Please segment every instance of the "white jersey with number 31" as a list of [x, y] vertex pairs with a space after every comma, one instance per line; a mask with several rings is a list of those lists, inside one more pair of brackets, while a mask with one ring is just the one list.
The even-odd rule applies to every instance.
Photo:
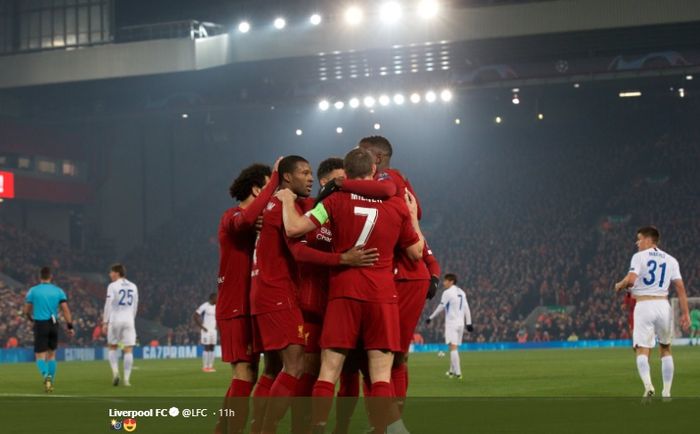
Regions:
[[681, 276], [678, 261], [669, 254], [657, 248], [651, 248], [637, 253], [632, 257], [629, 272], [637, 274], [637, 278], [631, 291], [633, 296], [667, 296], [671, 280], [682, 280]]

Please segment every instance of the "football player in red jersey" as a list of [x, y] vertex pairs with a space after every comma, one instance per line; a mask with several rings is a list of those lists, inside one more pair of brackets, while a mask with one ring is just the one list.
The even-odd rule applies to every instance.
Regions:
[[[431, 299], [437, 291], [441, 273], [439, 265], [426, 243], [423, 253], [423, 261], [413, 261], [403, 251], [397, 250], [395, 257], [395, 277], [398, 296], [401, 333], [401, 350], [396, 354], [392, 371], [392, 381], [395, 391], [395, 396], [399, 398], [405, 398], [408, 386], [408, 376], [407, 361], [409, 348], [412, 337], [425, 305], [426, 298]], [[402, 198], [407, 190], [416, 198], [415, 192], [409, 181], [396, 169], [390, 167], [393, 148], [389, 140], [381, 136], [370, 136], [360, 140], [358, 146], [370, 152], [374, 158], [377, 169], [375, 179], [396, 184], [396, 194]], [[416, 197], [419, 220], [422, 214], [420, 203]]]
[[[301, 236], [330, 221], [333, 238], [332, 244], [335, 251], [342, 251], [353, 246], [377, 247], [380, 259], [373, 267], [363, 268], [338, 267], [331, 270], [329, 299], [321, 339], [323, 351], [321, 371], [313, 392], [314, 397], [329, 397], [331, 400], [314, 401], [313, 422], [315, 429], [325, 427], [335, 388], [347, 352], [362, 342], [368, 356], [370, 377], [372, 384], [371, 393], [373, 397], [393, 397], [393, 388], [390, 383], [393, 352], [400, 350], [400, 336], [397, 299], [393, 277], [393, 263], [394, 249], [397, 245], [415, 260], [422, 258], [424, 243], [418, 223], [416, 206], [410, 213], [403, 201], [396, 197], [384, 201], [346, 192], [340, 192], [326, 198], [303, 217], [295, 205], [296, 196], [292, 190], [282, 190], [275, 196], [284, 202], [283, 215], [287, 236]], [[372, 179], [376, 169], [371, 154], [360, 148], [350, 151], [343, 162], [349, 179]], [[374, 419], [372, 425], [381, 432], [386, 424], [384, 420]], [[385, 418], [388, 411], [372, 411], [373, 418]]]
[[[220, 256], [216, 310], [216, 318], [221, 340], [222, 360], [231, 364], [233, 371], [233, 377], [226, 397], [248, 397], [256, 381], [258, 358], [252, 351], [252, 334], [249, 299], [250, 291], [250, 273], [256, 235], [256, 220], [278, 186], [278, 176], [277, 171], [278, 159], [272, 171], [265, 165], [255, 164], [244, 169], [234, 181], [229, 189], [231, 197], [238, 201], [238, 205], [225, 211], [220, 222], [218, 233]], [[245, 425], [248, 409], [246, 401], [245, 408], [239, 408], [235, 422], [238, 426], [230, 429], [232, 431], [241, 430]], [[234, 400], [227, 400], [227, 405], [232, 404]], [[224, 426], [220, 425], [220, 430], [227, 430]]]
[[[265, 352], [267, 358], [280, 354], [284, 367], [271, 385], [269, 397], [289, 397], [298, 395], [299, 381], [304, 371], [306, 336], [304, 321], [298, 298], [298, 269], [295, 261], [316, 263], [328, 266], [370, 266], [376, 261], [377, 253], [356, 247], [343, 253], [323, 253], [286, 237], [282, 220], [282, 204], [278, 199], [272, 198], [263, 212], [263, 220], [254, 255], [252, 274], [251, 309], [253, 316], [254, 351]], [[300, 156], [288, 156], [279, 163], [280, 187], [293, 190], [301, 198], [294, 204], [301, 210], [305, 205], [313, 184], [313, 176], [308, 162]], [[274, 432], [278, 421], [283, 417], [288, 405], [288, 400], [276, 400], [274, 405], [269, 406], [265, 411], [262, 432]]]

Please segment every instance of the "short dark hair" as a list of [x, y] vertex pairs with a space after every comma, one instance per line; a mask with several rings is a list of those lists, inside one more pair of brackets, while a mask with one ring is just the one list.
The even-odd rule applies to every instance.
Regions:
[[321, 162], [317, 170], [317, 176], [319, 179], [324, 178], [335, 170], [342, 169], [344, 168], [344, 163], [342, 158], [336, 157], [331, 157]]
[[115, 263], [117, 264], [113, 264], [110, 268], [110, 271], [115, 272], [121, 277], [125, 277], [126, 275], [126, 267], [119, 263]]
[[645, 237], [651, 238], [654, 243], [657, 244], [660, 238], [660, 234], [657, 228], [653, 226], [644, 226], [646, 227], [642, 227], [637, 230], [637, 234], [641, 234], [644, 238]]
[[217, 297], [217, 293], [210, 293], [209, 298], [210, 299], [216, 299]]
[[52, 272], [50, 268], [46, 266], [45, 266], [40, 269], [40, 276], [41, 280], [47, 280], [51, 279], [52, 275]]
[[344, 167], [346, 174], [349, 179], [356, 179], [365, 177], [372, 174], [372, 167], [374, 163], [372, 155], [368, 151], [361, 148], [355, 148], [346, 154], [344, 161]]
[[298, 163], [309, 163], [306, 159], [300, 156], [296, 155], [285, 156], [279, 163], [278, 168], [279, 175], [281, 179], [284, 174], [290, 173], [289, 174], [293, 173], [296, 169]]
[[444, 279], [447, 280], [451, 281], [455, 284], [456, 284], [458, 280], [456, 275], [452, 273], [448, 273], [444, 275]]
[[230, 196], [238, 201], [242, 201], [248, 198], [252, 193], [253, 187], [263, 188], [265, 184], [265, 178], [271, 176], [271, 170], [269, 166], [261, 164], [254, 164], [242, 170], [229, 189]]
[[378, 136], [371, 136], [365, 137], [360, 140], [359, 145], [366, 144], [370, 145], [371, 147], [379, 150], [390, 157], [393, 155], [393, 148], [389, 140], [385, 137], [377, 135]]

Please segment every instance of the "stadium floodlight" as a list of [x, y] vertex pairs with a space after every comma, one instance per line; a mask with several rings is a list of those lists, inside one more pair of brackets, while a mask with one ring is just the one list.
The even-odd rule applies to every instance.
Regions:
[[454, 121], [454, 122], [456, 125], [460, 125], [461, 124], [461, 120], [460, 118], [456, 118]]
[[251, 28], [250, 24], [246, 21], [242, 21], [238, 26], [238, 30], [239, 32], [244, 34], [249, 32]]
[[190, 116], [186, 113], [184, 113], [180, 116], [184, 119], [186, 119]]
[[427, 91], [425, 97], [426, 102], [431, 103], [435, 102], [437, 98], [437, 96], [434, 91]]
[[538, 113], [537, 117], [539, 121], [540, 120], [543, 120], [544, 118], [544, 117], [543, 113]]
[[642, 95], [641, 91], [634, 90], [632, 91], [623, 91], [619, 92], [619, 97], [622, 98], [640, 97]]
[[284, 18], [280, 17], [279, 17], [274, 20], [273, 24], [276, 29], [280, 30], [286, 27], [286, 21]]
[[496, 116], [495, 118], [495, 122], [498, 124], [502, 123], [502, 118], [500, 116]]
[[309, 20], [311, 24], [315, 26], [319, 25], [322, 21], [322, 18], [320, 14], [316, 13], [314, 13], [314, 14], [310, 16]]
[[318, 106], [321, 111], [325, 111], [329, 109], [330, 105], [331, 104], [327, 101], [329, 100], [321, 100]]
[[685, 96], [685, 92], [684, 88], [679, 88], [678, 90], [678, 94], [680, 98], [684, 98]]
[[342, 134], [343, 130], [343, 128], [341, 127], [337, 127], [336, 129], [336, 133], [338, 134]]
[[381, 126], [379, 123], [375, 123], [373, 126], [374, 130], [380, 130]]
[[520, 102], [520, 100], [518, 94], [516, 93], [517, 94], [513, 94], [512, 101], [512, 102], [514, 105], [518, 105]]
[[404, 95], [400, 94], [396, 94], [395, 96], [394, 94], [393, 100], [396, 105], [400, 105], [404, 104], [405, 100], [405, 99]]
[[441, 90], [440, 97], [443, 102], [448, 102], [452, 100], [453, 96], [452, 92], [448, 89]]
[[421, 101], [421, 97], [420, 94], [416, 93], [412, 93], [410, 97], [410, 101], [415, 104], [419, 103]]
[[336, 101], [334, 104], [335, 109], [339, 110], [343, 109], [345, 105], [343, 101]]
[[402, 15], [402, 8], [400, 4], [396, 1], [390, 1], [381, 5], [379, 11], [379, 16], [381, 21], [386, 24], [393, 24], [399, 21]]
[[685, 79], [689, 81], [692, 80], [693, 80], [694, 76], [693, 78], [693, 75], [686, 75]]
[[380, 105], [385, 106], [389, 105], [391, 100], [388, 95], [381, 95], [378, 100], [380, 104]]
[[577, 89], [580, 88], [580, 84], [579, 83], [575, 83], [574, 82], [573, 87]]
[[363, 10], [356, 6], [350, 6], [345, 12], [344, 16], [346, 23], [352, 26], [358, 25], [363, 21], [364, 15]]
[[425, 19], [429, 19], [433, 18], [438, 15], [439, 7], [438, 2], [434, 0], [423, 0], [418, 3], [417, 10], [418, 16]]
[[297, 136], [301, 136], [303, 133], [304, 132], [300, 129], [296, 129], [295, 133]]
[[359, 107], [360, 103], [359, 99], [354, 97], [349, 100], [349, 106], [354, 109], [358, 107]]
[[375, 98], [371, 96], [366, 96], [363, 100], [363, 104], [368, 108], [372, 108], [375, 104]]

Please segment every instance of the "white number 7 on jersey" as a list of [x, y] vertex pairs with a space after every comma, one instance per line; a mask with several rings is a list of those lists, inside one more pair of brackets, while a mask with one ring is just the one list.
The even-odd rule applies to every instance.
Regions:
[[354, 214], [358, 216], [362, 216], [366, 217], [366, 219], [362, 230], [355, 244], [356, 247], [365, 245], [372, 232], [376, 222], [378, 214], [378, 210], [374, 208], [354, 207]]

